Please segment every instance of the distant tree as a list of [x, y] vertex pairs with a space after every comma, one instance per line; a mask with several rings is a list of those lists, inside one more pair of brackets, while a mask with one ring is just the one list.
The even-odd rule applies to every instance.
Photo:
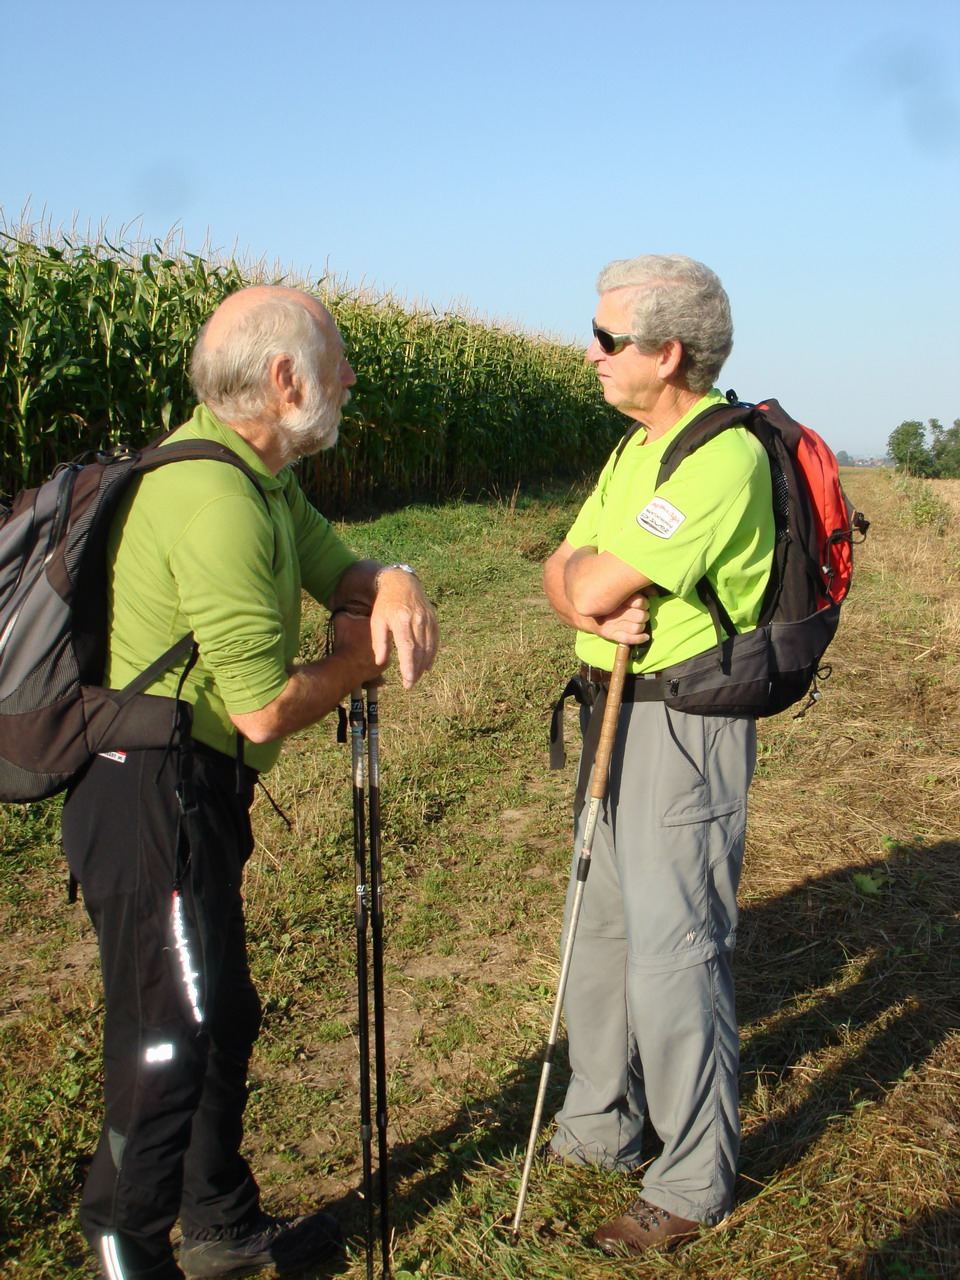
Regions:
[[845, 450], [839, 450], [836, 455], [837, 461], [840, 466], [850, 466], [854, 465], [854, 460]]
[[926, 433], [923, 423], [917, 420], [909, 420], [901, 423], [891, 434], [888, 440], [887, 448], [896, 468], [910, 475], [920, 477], [931, 477], [936, 474], [933, 454], [926, 444]]
[[929, 421], [929, 426], [932, 438], [931, 450], [936, 476], [943, 478], [960, 478], [960, 418], [954, 420], [952, 427], [944, 428], [936, 418]]

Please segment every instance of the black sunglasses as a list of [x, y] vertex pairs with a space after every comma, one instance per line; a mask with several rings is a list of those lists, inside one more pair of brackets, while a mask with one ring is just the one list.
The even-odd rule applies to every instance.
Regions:
[[597, 326], [595, 319], [592, 323], [593, 335], [604, 353], [608, 355], [617, 354], [623, 350], [625, 346], [637, 339], [638, 335], [630, 334], [615, 334]]

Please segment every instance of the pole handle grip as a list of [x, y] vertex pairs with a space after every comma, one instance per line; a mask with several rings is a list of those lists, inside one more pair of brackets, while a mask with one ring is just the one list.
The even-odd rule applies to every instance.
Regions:
[[596, 755], [590, 791], [591, 799], [602, 800], [606, 793], [609, 769], [616, 732], [631, 646], [618, 643], [613, 670], [607, 692], [600, 737]]

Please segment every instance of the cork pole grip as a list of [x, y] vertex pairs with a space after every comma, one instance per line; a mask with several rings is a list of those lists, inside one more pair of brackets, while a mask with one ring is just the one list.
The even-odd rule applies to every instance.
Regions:
[[613, 671], [608, 688], [600, 737], [595, 762], [590, 791], [591, 799], [602, 800], [606, 792], [610, 764], [617, 728], [619, 714], [630, 651], [630, 646], [618, 643]]

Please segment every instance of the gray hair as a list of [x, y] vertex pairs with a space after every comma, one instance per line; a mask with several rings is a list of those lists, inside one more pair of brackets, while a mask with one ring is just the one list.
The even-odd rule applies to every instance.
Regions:
[[300, 302], [280, 292], [256, 304], [248, 313], [232, 324], [221, 341], [211, 345], [206, 341], [210, 320], [201, 329], [191, 358], [190, 375], [195, 394], [225, 423], [255, 419], [266, 409], [268, 401], [268, 368], [276, 355], [286, 355], [292, 360], [292, 373], [310, 387], [316, 382], [316, 373], [326, 352], [327, 340], [321, 326]]
[[714, 383], [733, 347], [733, 329], [728, 297], [718, 276], [702, 263], [681, 255], [647, 255], [636, 258], [616, 260], [605, 266], [598, 276], [597, 287], [599, 295], [622, 287], [633, 287], [635, 291], [631, 316], [631, 331], [638, 349], [648, 354], [658, 351], [668, 340], [677, 339], [682, 343], [685, 354], [679, 372], [691, 391], [706, 393]]

